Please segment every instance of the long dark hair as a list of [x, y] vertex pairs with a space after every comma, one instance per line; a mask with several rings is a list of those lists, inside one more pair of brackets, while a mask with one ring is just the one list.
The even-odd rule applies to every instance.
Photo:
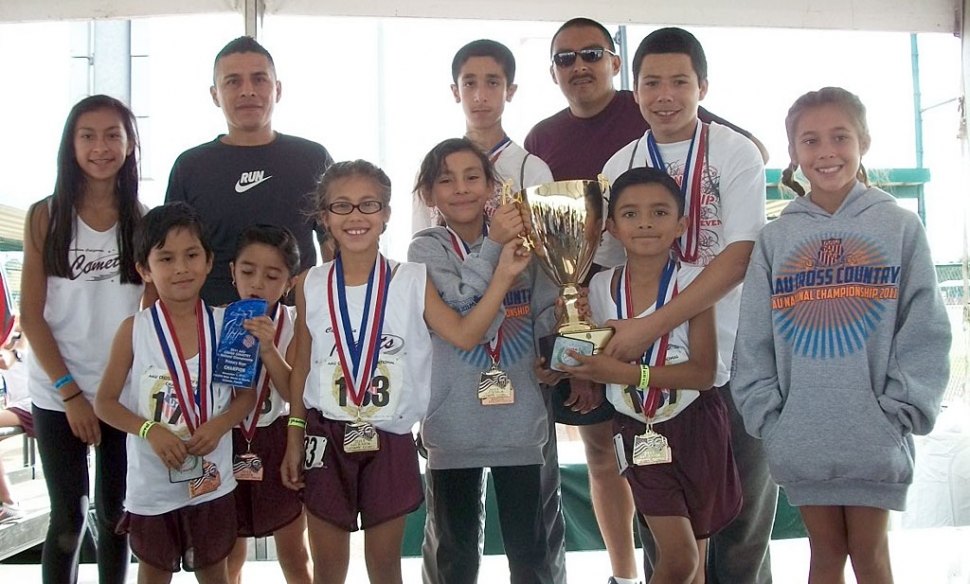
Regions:
[[[112, 110], [119, 115], [133, 150], [116, 176], [115, 193], [119, 214], [117, 236], [120, 264], [121, 283], [141, 284], [142, 280], [136, 270], [132, 244], [135, 227], [142, 215], [138, 197], [139, 180], [137, 158], [139, 146], [134, 114], [126, 105], [114, 98], [104, 95], [95, 95], [83, 99], [74, 106], [67, 117], [58, 151], [57, 164], [57, 175], [54, 192], [49, 199], [50, 218], [43, 253], [46, 276], [72, 277], [68, 251], [75, 232], [78, 202], [85, 189], [86, 177], [77, 162], [74, 139], [78, 121], [81, 115], [98, 110]], [[44, 202], [32, 208], [32, 213]]]

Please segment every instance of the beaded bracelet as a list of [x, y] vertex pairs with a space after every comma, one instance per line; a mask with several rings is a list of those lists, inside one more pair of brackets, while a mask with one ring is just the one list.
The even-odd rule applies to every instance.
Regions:
[[156, 425], [156, 422], [148, 420], [142, 424], [138, 434], [141, 438], [146, 439], [149, 431], [152, 427]]
[[54, 382], [54, 389], [57, 390], [74, 381], [73, 376], [69, 373]]
[[638, 390], [639, 389], [645, 390], [649, 388], [650, 372], [649, 366], [645, 364], [641, 364], [640, 369], [640, 380], [637, 386]]
[[287, 424], [290, 427], [298, 427], [302, 429], [306, 429], [307, 425], [305, 419], [294, 417], [290, 417]]

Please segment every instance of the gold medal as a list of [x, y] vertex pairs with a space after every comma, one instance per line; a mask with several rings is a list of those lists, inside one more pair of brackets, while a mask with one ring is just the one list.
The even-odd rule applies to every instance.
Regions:
[[672, 452], [665, 437], [653, 431], [652, 427], [648, 425], [646, 432], [642, 435], [638, 435], [634, 437], [633, 448], [633, 464], [637, 466], [644, 466], [670, 463], [672, 460]]
[[356, 422], [347, 424], [345, 428], [345, 433], [343, 443], [345, 453], [372, 452], [379, 450], [379, 438], [376, 428], [371, 424], [358, 419]]
[[483, 405], [505, 405], [514, 403], [514, 390], [510, 378], [507, 373], [498, 368], [496, 363], [493, 362], [492, 366], [486, 371], [482, 373], [478, 389], [478, 396]]
[[221, 482], [217, 466], [213, 463], [203, 459], [202, 463], [203, 471], [202, 477], [189, 481], [189, 490], [190, 498], [194, 498], [214, 491], [219, 488]]

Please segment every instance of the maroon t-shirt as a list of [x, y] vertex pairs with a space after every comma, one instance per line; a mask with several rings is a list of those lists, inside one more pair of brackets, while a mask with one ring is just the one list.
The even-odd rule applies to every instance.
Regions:
[[[606, 163], [612, 155], [634, 140], [642, 137], [648, 127], [630, 90], [619, 90], [605, 109], [591, 118], [578, 118], [567, 108], [536, 124], [526, 137], [524, 144], [525, 149], [548, 164], [555, 180], [594, 179], [601, 173]], [[731, 128], [750, 138], [749, 133], [699, 107], [698, 116], [701, 121], [708, 122], [713, 121]]]

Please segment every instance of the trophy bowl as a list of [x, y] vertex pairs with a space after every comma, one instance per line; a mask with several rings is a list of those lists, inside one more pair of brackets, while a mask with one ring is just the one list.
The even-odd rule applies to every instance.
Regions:
[[559, 286], [565, 307], [556, 326], [556, 333], [539, 339], [540, 355], [546, 359], [546, 365], [558, 371], [560, 364], [577, 364], [564, 352], [570, 348], [587, 355], [600, 352], [612, 337], [614, 329], [599, 327], [588, 318], [579, 313], [576, 304], [580, 296], [580, 288], [589, 272], [604, 229], [604, 205], [610, 184], [601, 175], [597, 181], [587, 180], [558, 181], [527, 188], [515, 194], [514, 199], [528, 207], [531, 217], [531, 229], [527, 238], [542, 269], [551, 280]]

